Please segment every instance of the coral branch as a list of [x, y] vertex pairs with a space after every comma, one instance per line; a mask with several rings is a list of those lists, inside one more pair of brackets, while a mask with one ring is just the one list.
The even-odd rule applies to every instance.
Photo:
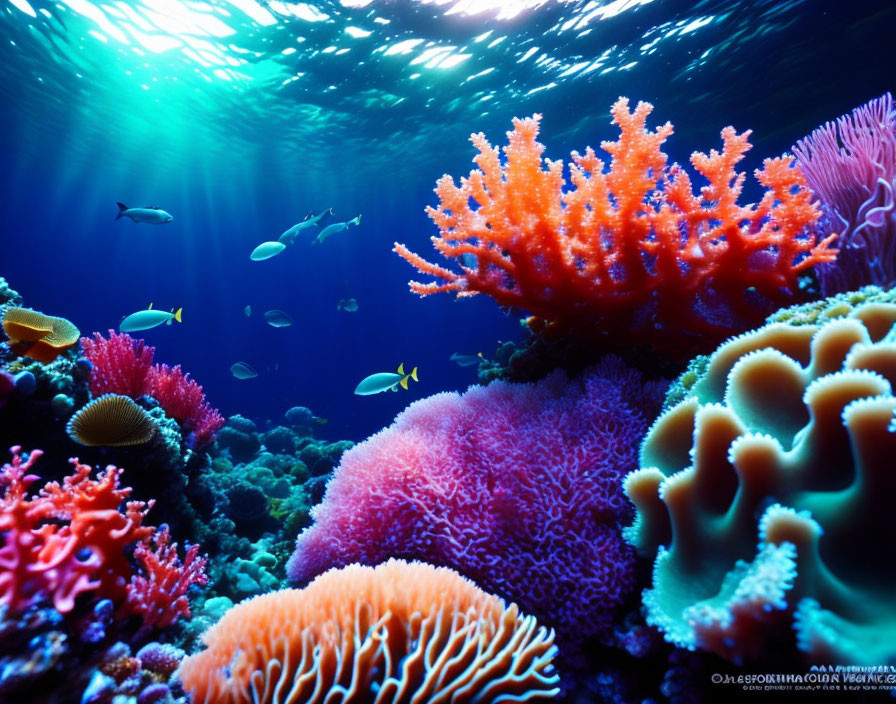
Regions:
[[621, 97], [610, 110], [620, 138], [600, 145], [610, 156], [609, 170], [590, 148], [582, 155], [574, 152], [568, 168], [570, 188], [565, 189], [563, 162], [542, 159], [544, 148], [537, 140], [540, 116], [514, 120], [502, 162], [498, 151], [480, 133], [470, 138], [479, 153], [474, 160], [478, 167], [457, 186], [450, 176], [441, 177], [435, 189], [440, 205], [426, 209], [441, 234], [432, 243], [443, 256], [458, 263], [458, 272], [427, 261], [398, 242], [393, 250], [436, 283], [411, 282], [411, 290], [421, 295], [453, 290], [458, 296], [485, 293], [502, 305], [522, 308], [559, 330], [584, 332], [617, 349], [644, 342], [682, 355], [698, 340], [708, 345], [761, 320], [772, 308], [799, 298], [798, 275], [815, 264], [834, 260], [830, 237], [818, 243], [810, 231], [821, 215], [791, 157], [768, 159], [754, 177], [768, 190], [757, 205], [738, 205], [746, 175], [735, 169], [750, 147], [749, 132], [738, 134], [731, 126], [722, 130], [723, 150], [692, 154], [691, 165], [708, 183], [695, 195], [689, 175], [677, 165], [669, 166], [660, 145], [674, 132], [669, 122], [650, 132], [645, 125], [653, 106], [641, 101], [633, 111]]

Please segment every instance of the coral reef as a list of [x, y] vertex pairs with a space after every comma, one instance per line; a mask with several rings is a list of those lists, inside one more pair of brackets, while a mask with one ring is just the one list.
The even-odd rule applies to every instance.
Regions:
[[832, 122], [827, 123], [793, 146], [798, 168], [803, 172], [809, 185], [819, 198], [826, 216], [825, 229], [836, 236], [835, 245], [841, 249], [835, 262], [823, 263], [816, 268], [822, 294], [827, 296], [848, 291], [872, 284], [888, 288], [896, 283], [896, 152], [896, 114], [892, 94], [886, 93]]
[[189, 619], [191, 615], [187, 593], [192, 585], [205, 585], [208, 579], [205, 572], [207, 558], [199, 555], [199, 545], [187, 546], [182, 563], [178, 557], [177, 543], [170, 543], [170, 532], [166, 526], [154, 534], [151, 540], [137, 544], [133, 556], [143, 572], [135, 575], [128, 586], [126, 612], [140, 615], [145, 629], [166, 629], [180, 618]]
[[39, 478], [30, 473], [42, 453], [37, 449], [26, 457], [14, 446], [12, 460], [0, 470], [0, 697], [4, 702], [36, 704], [75, 701], [104, 704], [116, 693], [144, 697], [138, 701], [164, 701], [150, 698], [162, 683], [166, 686], [176, 665], [165, 672], [140, 673], [140, 662], [117, 680], [103, 666], [103, 650], [128, 649], [126, 642], [110, 647], [118, 637], [134, 642], [165, 629], [190, 614], [187, 593], [192, 586], [205, 584], [205, 559], [198, 554], [198, 546], [188, 546], [184, 560], [180, 560], [167, 528], [157, 529], [143, 522], [152, 504], [127, 500], [131, 490], [118, 485], [122, 470], [111, 466], [91, 480], [91, 467], [72, 459], [74, 471], [61, 482], [49, 482], [32, 496], [30, 489]]
[[217, 431], [224, 423], [224, 418], [207, 402], [201, 386], [182, 371], [179, 364], [172, 368], [162, 363], [151, 368], [147, 378], [147, 393], [158, 401], [167, 414], [175, 419], [191, 437], [190, 445], [199, 448], [205, 447], [213, 441]]
[[893, 561], [881, 559], [879, 546], [896, 543], [890, 503], [895, 488], [891, 461], [896, 454], [893, 386], [896, 382], [896, 304], [873, 302], [855, 307], [845, 316], [815, 325], [774, 323], [726, 342], [714, 354], [685, 399], [665, 412], [649, 431], [641, 451], [641, 469], [627, 476], [624, 488], [637, 507], [639, 516], [627, 535], [642, 555], [655, 558], [652, 587], [643, 594], [649, 622], [660, 628], [668, 640], [681, 647], [710, 650], [735, 660], [758, 656], [769, 638], [779, 639], [774, 652], [785, 653], [789, 637], [810, 661], [873, 664], [893, 661], [896, 614]]
[[589, 147], [583, 155], [573, 153], [569, 171], [570, 188], [565, 190], [563, 161], [541, 160], [544, 148], [537, 140], [540, 116], [514, 121], [504, 162], [482, 134], [472, 135], [478, 168], [457, 186], [447, 174], [437, 183], [438, 207], [426, 210], [441, 232], [432, 243], [445, 258], [458, 260], [460, 273], [428, 262], [397, 242], [394, 250], [420, 271], [436, 278], [434, 283], [411, 282], [411, 290], [421, 295], [449, 291], [463, 297], [485, 292], [503, 306], [524, 309], [535, 316], [529, 327], [547, 336], [582, 334], [606, 348], [624, 351], [633, 344], [646, 344], [676, 358], [759, 323], [772, 309], [800, 298], [798, 274], [837, 256], [829, 246], [835, 235], [818, 242], [810, 230], [822, 214], [790, 156], [765, 160], [755, 178], [766, 190], [758, 205], [738, 205], [746, 175], [734, 170], [750, 147], [748, 132], [739, 134], [730, 126], [722, 130], [723, 149], [691, 155], [691, 165], [709, 183], [695, 196], [688, 172], [677, 165], [669, 166], [660, 146], [673, 131], [669, 122], [650, 132], [645, 125], [653, 106], [641, 101], [633, 112], [622, 97], [611, 108], [614, 123], [620, 127], [620, 140], [600, 145], [611, 156], [609, 171]]
[[224, 423], [223, 417], [207, 401], [200, 385], [181, 370], [180, 366], [170, 367], [164, 364], [152, 364], [154, 348], [125, 334], [119, 334], [110, 330], [107, 339], [95, 332], [93, 339], [86, 338], [81, 342], [85, 357], [91, 363], [90, 384], [93, 395], [111, 393], [125, 395], [135, 399], [146, 394], [156, 399], [167, 415], [176, 420], [183, 430], [188, 446], [201, 449], [213, 442], [216, 433]]
[[146, 345], [145, 341], [132, 339], [129, 335], [108, 330], [108, 338], [104, 338], [98, 333], [94, 333], [93, 338], [85, 337], [81, 340], [81, 346], [85, 357], [92, 365], [90, 376], [90, 389], [93, 396], [98, 397], [110, 393], [128, 396], [135, 399], [147, 393], [147, 378], [153, 362], [154, 348]]
[[[766, 319], [766, 323], [785, 323], [792, 326], [821, 324], [829, 320], [846, 317], [856, 308], [866, 303], [876, 302], [896, 304], [896, 289], [886, 290], [876, 286], [869, 285], [859, 290], [836, 294], [825, 299], [815, 300], [781, 309], [773, 313]], [[671, 384], [663, 406], [664, 411], [680, 402], [690, 395], [690, 390], [705, 374], [711, 358], [707, 355], [699, 355], [692, 360], [685, 371]]]
[[325, 573], [303, 590], [287, 590], [249, 600], [233, 608], [204, 637], [207, 649], [184, 660], [180, 677], [195, 704], [276, 704], [287, 700], [311, 703], [328, 701], [355, 702], [375, 701], [390, 702], [529, 701], [556, 697], [558, 678], [553, 668], [553, 636], [529, 616], [521, 616], [516, 605], [508, 606], [451, 570], [418, 563], [392, 561], [374, 568], [355, 565]]
[[344, 451], [352, 447], [349, 441], [330, 442], [314, 438], [308, 425], [296, 424], [294, 429], [278, 426], [260, 430], [252, 420], [237, 415], [229, 418], [219, 432], [212, 453], [211, 471], [203, 478], [212, 496], [211, 507], [216, 535], [203, 538], [203, 546], [210, 539], [221, 559], [213, 558], [210, 567], [210, 583], [215, 593], [236, 601], [270, 591], [284, 585], [285, 566], [298, 532], [309, 525], [311, 505], [322, 498], [322, 487]]
[[[180, 564], [175, 546], [168, 546], [168, 533], [142, 524], [151, 504], [126, 500], [131, 490], [118, 486], [122, 469], [110, 466], [94, 480], [90, 479], [91, 467], [72, 459], [73, 473], [63, 481], [45, 484], [37, 495], [29, 497], [29, 489], [39, 477], [29, 473], [43, 452], [36, 450], [23, 459], [20, 447], [12, 447], [12, 461], [0, 469], [0, 532], [4, 539], [0, 551], [0, 603], [16, 613], [47, 598], [61, 614], [71, 613], [80, 594], [91, 594], [98, 599], [108, 599], [125, 614], [139, 614], [156, 619], [144, 606], [155, 601], [152, 591], [160, 583], [169, 584], [172, 579], [177, 583], [175, 601], [193, 583], [204, 584], [203, 561], [197, 558], [195, 549], [188, 549], [187, 562]], [[127, 548], [135, 546], [143, 574], [134, 571], [128, 558]], [[189, 613], [183, 601], [180, 613]], [[166, 626], [178, 617], [176, 613]]]
[[634, 557], [622, 539], [619, 524], [627, 519], [629, 508], [621, 492], [620, 478], [636, 464], [636, 445], [659, 404], [664, 385], [643, 382], [639, 374], [612, 358], [571, 382], [561, 371], [536, 384], [519, 385], [497, 382], [486, 387], [471, 387], [465, 394], [443, 393], [414, 403], [397, 417], [393, 425], [346, 452], [327, 488], [323, 503], [313, 509], [314, 525], [299, 536], [288, 570], [293, 581], [308, 580], [332, 567], [357, 562], [375, 565], [397, 555], [451, 567], [491, 592], [510, 600], [558, 631], [558, 638], [571, 646], [607, 628], [613, 611], [634, 586]]
[[138, 704], [186, 704], [187, 699], [175, 674], [178, 667], [185, 655], [184, 651], [171, 645], [154, 642], [146, 644], [133, 655], [131, 649], [126, 643], [118, 642], [107, 649], [102, 655], [101, 660], [81, 698], [81, 704], [110, 704], [120, 702], [134, 702]]

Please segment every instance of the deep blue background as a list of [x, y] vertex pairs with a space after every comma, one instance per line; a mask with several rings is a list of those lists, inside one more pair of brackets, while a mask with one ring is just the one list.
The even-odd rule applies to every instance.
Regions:
[[[428, 258], [433, 254], [428, 239], [436, 231], [422, 209], [436, 202], [431, 190], [441, 173], [467, 174], [474, 151], [465, 138], [473, 131], [484, 130], [494, 144], [502, 144], [512, 116], [542, 112], [547, 157], [558, 158], [617, 135], [608, 123], [608, 107], [620, 93], [656, 104], [651, 127], [670, 119], [677, 130], [666, 146], [671, 160], [685, 161], [692, 150], [718, 147], [721, 127], [754, 128], [754, 148], [744, 166], [751, 171], [765, 156], [778, 155], [813, 128], [894, 87], [893, 50], [894, 16], [890, 2], [802, 3], [786, 31], [765, 42], [760, 34], [727, 55], [724, 25], [702, 40], [720, 51], [701, 68], [673, 81], [676, 68], [692, 61], [701, 48], [675, 43], [634, 71], [520, 99], [514, 109], [476, 120], [462, 116], [431, 131], [432, 150], [413, 147], [397, 168], [394, 148], [386, 158], [368, 124], [365, 149], [351, 148], [339, 156], [338, 142], [326, 156], [297, 149], [294, 168], [286, 178], [268, 157], [278, 146], [277, 134], [257, 137], [255, 157], [230, 156], [226, 139], [215, 152], [170, 154], [164, 122], [136, 136], [117, 132], [115, 111], [97, 117], [110, 123], [108, 135], [83, 139], [79, 124], [67, 118], [65, 101], [23, 90], [15, 70], [5, 70], [0, 82], [0, 271], [31, 307], [73, 320], [84, 333], [116, 327], [121, 317], [154, 303], [157, 308], [183, 307], [183, 324], [145, 332], [159, 362], [179, 363], [203, 385], [211, 402], [223, 411], [276, 422], [289, 406], [305, 405], [331, 422], [320, 431], [328, 437], [360, 439], [386, 425], [409, 401], [443, 390], [461, 389], [475, 381], [475, 368], [460, 368], [448, 360], [452, 352], [491, 354], [500, 340], [522, 338], [517, 315], [501, 311], [486, 297], [456, 301], [442, 294], [421, 300], [406, 291], [414, 270], [390, 251], [396, 239]], [[251, 263], [247, 254], [261, 241], [273, 239], [309, 212], [333, 206], [338, 221], [363, 213], [362, 224], [313, 248], [303, 240], [269, 262]], [[356, 398], [352, 388], [368, 373], [393, 370], [400, 362], [420, 368], [420, 381], [407, 392]], [[134, 206], [157, 205], [174, 214], [175, 222], [161, 227], [114, 220], [118, 200]], [[677, 3], [659, 1], [624, 20], [631, 32], [663, 21]], [[263, 321], [264, 310], [281, 309], [294, 319], [293, 327], [274, 330]], [[240, 360], [260, 371], [257, 379], [236, 381], [228, 369]], [[336, 311], [338, 300], [354, 296], [361, 307], [355, 314]], [[751, 3], [726, 3], [744, 14]]]

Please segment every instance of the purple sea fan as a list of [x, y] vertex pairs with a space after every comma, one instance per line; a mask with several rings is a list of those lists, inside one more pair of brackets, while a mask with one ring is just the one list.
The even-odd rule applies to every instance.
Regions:
[[387, 428], [345, 453], [329, 484], [323, 502], [313, 510], [314, 524], [300, 535], [287, 571], [293, 581], [309, 580], [327, 570], [357, 562], [373, 566], [395, 556], [453, 568], [483, 588], [518, 604], [522, 610], [557, 630], [558, 639], [569, 646], [606, 629], [614, 609], [635, 586], [635, 556], [621, 537], [620, 525], [631, 513], [621, 489], [621, 477], [637, 464], [637, 446], [659, 404], [664, 384], [645, 381], [616, 359], [608, 359], [572, 381], [559, 371], [532, 385], [495, 382], [485, 387], [472, 387], [465, 393], [442, 393], [413, 403]]
[[888, 288], [896, 283], [896, 158], [896, 113], [891, 93], [886, 93], [833, 122], [826, 123], [794, 146], [798, 166], [819, 198], [828, 220], [827, 228], [841, 234], [835, 244], [841, 250], [836, 261], [817, 265], [816, 270], [823, 295], [827, 296], [873, 284]]

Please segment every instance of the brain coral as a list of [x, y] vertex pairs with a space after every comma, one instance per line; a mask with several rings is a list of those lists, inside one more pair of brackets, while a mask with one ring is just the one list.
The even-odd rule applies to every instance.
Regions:
[[553, 698], [559, 692], [553, 665], [553, 636], [529, 616], [521, 616], [515, 604], [509, 606], [449, 569], [393, 560], [374, 568], [355, 565], [327, 572], [303, 590], [285, 590], [250, 599], [231, 609], [203, 636], [207, 649], [183, 661], [181, 679], [195, 704], [311, 704], [315, 703], [434, 704], [454, 702], [514, 702]]
[[725, 343], [714, 354], [688, 397], [664, 413], [648, 433], [641, 451], [641, 469], [628, 476], [624, 487], [638, 508], [638, 518], [627, 535], [642, 554], [656, 555], [652, 587], [643, 594], [649, 620], [678, 646], [711, 650], [735, 660], [757, 654], [771, 625], [792, 623], [798, 647], [812, 660], [845, 663], [885, 663], [896, 659], [896, 559], [896, 522], [892, 521], [895, 479], [896, 431], [894, 424], [896, 372], [896, 304], [877, 302], [856, 307], [847, 316], [816, 325], [771, 324]]
[[516, 603], [554, 629], [565, 643], [600, 633], [608, 623], [614, 609], [634, 586], [634, 554], [622, 538], [620, 524], [628, 520], [630, 509], [621, 490], [621, 477], [636, 465], [636, 446], [648, 426], [645, 417], [656, 412], [663, 385], [644, 384], [640, 376], [612, 358], [571, 381], [560, 371], [535, 384], [494, 383], [486, 387], [471, 387], [465, 394], [442, 393], [412, 404], [390, 426], [344, 454], [321, 503], [313, 511], [314, 524], [300, 535], [287, 572], [294, 581], [306, 580], [330, 568], [356, 562], [375, 565], [391, 557], [413, 558], [452, 568], [488, 590]]

